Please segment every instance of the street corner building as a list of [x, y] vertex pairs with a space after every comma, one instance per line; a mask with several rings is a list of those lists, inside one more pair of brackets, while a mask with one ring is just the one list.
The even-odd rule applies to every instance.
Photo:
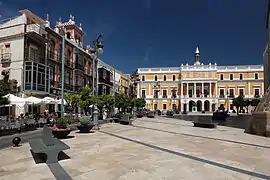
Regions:
[[146, 98], [147, 108], [154, 110], [156, 109], [163, 110], [177, 109], [183, 112], [217, 111], [218, 107], [223, 107], [229, 111], [233, 111], [234, 109], [232, 102], [233, 98], [243, 95], [246, 98], [250, 99], [262, 97], [264, 93], [264, 73], [263, 65], [246, 65], [224, 66], [219, 66], [215, 63], [203, 64], [200, 60], [200, 52], [197, 46], [195, 53], [194, 65], [185, 64], [178, 67], [146, 68], [140, 68], [136, 70], [139, 75], [140, 81], [138, 88], [138, 96]]
[[[18, 89], [17, 96], [25, 97], [34, 96], [40, 98], [49, 96], [56, 99], [60, 97], [62, 84], [62, 43], [64, 37], [64, 92], [77, 92], [83, 87], [94, 87], [98, 92], [98, 94], [110, 94], [114, 91], [118, 92], [127, 93], [129, 87], [128, 76], [111, 66], [101, 60], [93, 53], [94, 49], [89, 45], [84, 47], [84, 31], [81, 23], [77, 26], [74, 15], [67, 16], [67, 20], [65, 23], [60, 17], [54, 26], [51, 25], [49, 15], [43, 19], [29, 10], [25, 9], [19, 11], [20, 15], [10, 18], [0, 20], [0, 66], [1, 78], [3, 78], [3, 74], [8, 74], [10, 80], [14, 80]], [[60, 106], [50, 105], [50, 109], [58, 110]], [[37, 112], [43, 112], [38, 108]]]

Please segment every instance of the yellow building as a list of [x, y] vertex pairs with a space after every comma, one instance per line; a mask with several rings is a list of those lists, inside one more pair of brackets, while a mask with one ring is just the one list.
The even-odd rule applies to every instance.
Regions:
[[201, 111], [215, 111], [218, 107], [222, 106], [226, 109], [233, 110], [232, 99], [240, 95], [244, 95], [245, 97], [250, 99], [260, 97], [264, 94], [263, 73], [263, 65], [219, 66], [216, 63], [212, 64], [210, 63], [206, 65], [200, 62], [200, 54], [198, 46], [195, 53], [195, 61], [193, 65], [183, 64], [179, 67], [155, 68], [139, 68], [137, 71], [141, 80], [138, 87], [138, 97], [144, 97], [147, 103], [146, 108], [153, 110], [155, 109], [166, 110], [175, 108], [184, 111], [194, 112]]
[[120, 93], [121, 91], [124, 95], [128, 95], [129, 89], [130, 80], [128, 76], [125, 74], [121, 73], [120, 76]]

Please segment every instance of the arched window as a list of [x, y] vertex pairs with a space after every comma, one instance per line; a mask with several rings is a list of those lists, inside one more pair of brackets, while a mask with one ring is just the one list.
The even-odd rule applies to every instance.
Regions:
[[145, 76], [142, 76], [142, 81], [145, 81]]
[[164, 75], [163, 80], [166, 81], [166, 75]]

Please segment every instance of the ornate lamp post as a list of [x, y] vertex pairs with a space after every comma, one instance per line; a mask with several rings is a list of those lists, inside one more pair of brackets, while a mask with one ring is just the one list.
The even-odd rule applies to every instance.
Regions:
[[93, 67], [92, 78], [93, 76], [92, 83], [92, 88], [94, 99], [94, 104], [92, 110], [92, 115], [96, 129], [99, 129], [98, 123], [98, 119], [99, 113], [97, 107], [97, 100], [98, 86], [96, 82], [95, 84], [95, 78], [97, 82], [98, 81], [97, 76], [97, 71], [98, 69], [95, 70], [96, 64], [94, 63], [96, 63], [98, 59], [98, 55], [103, 53], [103, 47], [104, 47], [101, 40], [99, 39], [103, 36], [101, 35], [99, 35], [97, 39], [93, 41], [93, 47], [92, 54], [93, 52], [95, 56], [93, 60]]

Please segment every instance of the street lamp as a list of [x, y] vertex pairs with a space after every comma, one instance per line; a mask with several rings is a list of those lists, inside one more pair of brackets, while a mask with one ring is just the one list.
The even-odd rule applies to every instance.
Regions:
[[103, 36], [101, 35], [99, 35], [97, 39], [93, 41], [93, 47], [92, 54], [93, 52], [95, 56], [93, 60], [93, 67], [92, 78], [93, 76], [92, 83], [92, 90], [94, 98], [94, 104], [92, 110], [92, 115], [96, 129], [99, 129], [98, 122], [98, 117], [99, 113], [97, 107], [97, 91], [98, 93], [97, 87], [98, 89], [97, 84], [95, 88], [95, 77], [98, 82], [97, 77], [97, 70], [99, 69], [96, 69], [96, 74], [95, 71], [95, 63], [98, 59], [98, 55], [103, 53], [103, 47], [104, 47], [101, 40], [99, 39]]

